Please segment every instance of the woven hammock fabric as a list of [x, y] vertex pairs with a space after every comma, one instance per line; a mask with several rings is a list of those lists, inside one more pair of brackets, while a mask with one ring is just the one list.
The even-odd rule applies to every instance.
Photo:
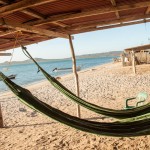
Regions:
[[100, 114], [116, 118], [121, 119], [129, 118], [138, 116], [143, 115], [147, 114], [145, 113], [150, 113], [150, 103], [147, 104], [139, 107], [127, 110], [117, 110], [101, 107], [94, 104], [88, 102], [81, 98], [77, 96], [69, 90], [53, 77], [50, 75], [41, 67], [39, 65], [32, 57], [28, 52], [25, 47], [23, 47], [23, 51], [27, 57], [28, 57], [36, 64], [38, 68], [43, 74], [51, 84], [63, 94], [65, 95], [71, 100], [86, 108], [99, 114]]
[[103, 122], [98, 122], [90, 121], [78, 118], [65, 113], [59, 110], [54, 108], [47, 104], [39, 100], [37, 97], [33, 96], [31, 92], [26, 89], [21, 87], [13, 82], [9, 79], [1, 72], [0, 73], [0, 77], [3, 81], [10, 89], [19, 99], [20, 101], [29, 107], [49, 117], [69, 126], [77, 129], [80, 130], [100, 135], [112, 136], [119, 137], [125, 137], [149, 135], [150, 133], [150, 119], [143, 119], [139, 121], [125, 122], [115, 122], [111, 123]]

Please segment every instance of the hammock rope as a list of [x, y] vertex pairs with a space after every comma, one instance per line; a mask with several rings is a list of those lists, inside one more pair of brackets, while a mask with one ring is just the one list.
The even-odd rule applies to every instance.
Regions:
[[50, 83], [63, 94], [67, 96], [70, 100], [72, 100], [82, 106], [86, 108], [99, 114], [106, 115], [104, 116], [109, 116], [115, 118], [122, 119], [134, 117], [146, 114], [146, 113], [150, 113], [150, 103], [147, 104], [139, 107], [128, 110], [117, 110], [101, 107], [94, 104], [88, 102], [84, 100], [77, 96], [60, 83], [60, 82], [50, 75], [41, 67], [40, 66], [32, 57], [28, 52], [26, 48], [22, 46], [22, 49], [25, 55], [33, 61]]
[[150, 133], [150, 119], [148, 118], [143, 117], [143, 119], [139, 121], [127, 122], [114, 122], [110, 123], [104, 122], [98, 122], [90, 121], [82, 119], [72, 116], [57, 109], [41, 101], [36, 97], [32, 95], [32, 93], [28, 90], [18, 85], [13, 82], [8, 78], [1, 72], [0, 73], [0, 77], [3, 81], [17, 97], [18, 97], [20, 101], [32, 109], [33, 109], [49, 117], [69, 126], [77, 129], [83, 131], [100, 135], [112, 136], [119, 137], [125, 137], [149, 135]]

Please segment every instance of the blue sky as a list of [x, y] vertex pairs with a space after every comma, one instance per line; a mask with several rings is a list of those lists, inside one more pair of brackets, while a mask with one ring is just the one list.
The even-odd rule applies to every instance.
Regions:
[[[122, 27], [110, 29], [91, 32], [74, 35], [74, 39], [73, 42], [75, 50], [75, 54], [77, 55], [88, 54], [105, 52], [114, 51], [119, 51], [129, 47], [138, 46], [150, 43], [150, 32], [150, 22], [145, 24], [134, 25]], [[50, 59], [66, 58], [71, 56], [69, 42], [67, 39], [56, 38], [58, 39], [55, 39], [28, 46], [27, 47], [29, 51], [32, 55], [34, 57]], [[14, 54], [12, 61], [18, 61], [27, 59], [25, 55], [22, 52], [20, 48], [16, 48]], [[10, 56], [8, 57], [0, 57], [0, 62], [8, 61], [10, 60]], [[12, 52], [12, 50], [8, 50], [10, 51], [5, 51], [8, 52]]]

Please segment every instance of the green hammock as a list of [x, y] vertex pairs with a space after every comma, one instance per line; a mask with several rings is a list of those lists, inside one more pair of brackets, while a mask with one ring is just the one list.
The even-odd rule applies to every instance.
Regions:
[[143, 119], [139, 121], [125, 122], [112, 122], [114, 123], [99, 122], [89, 121], [72, 116], [61, 111], [52, 107], [45, 103], [41, 101], [37, 98], [31, 94], [31, 92], [26, 89], [21, 87], [13, 82], [9, 79], [2, 73], [0, 71], [0, 77], [3, 81], [17, 97], [18, 97], [20, 101], [29, 107], [37, 111], [62, 123], [74, 128], [84, 131], [96, 134], [109, 136], [124, 137], [138, 136], [149, 135], [150, 133], [150, 119]]
[[101, 114], [112, 117], [116, 118], [121, 119], [127, 118], [134, 117], [146, 114], [146, 113], [150, 113], [150, 103], [147, 104], [139, 107], [128, 110], [115, 110], [98, 106], [94, 104], [88, 102], [84, 100], [77, 96], [69, 90], [53, 77], [50, 75], [41, 67], [39, 65], [32, 57], [28, 52], [26, 49], [26, 47], [22, 47], [24, 54], [28, 57], [33, 60], [33, 61], [37, 66], [40, 71], [41, 69], [41, 71], [51, 84], [62, 93], [68, 97], [70, 99], [82, 106], [99, 114]]

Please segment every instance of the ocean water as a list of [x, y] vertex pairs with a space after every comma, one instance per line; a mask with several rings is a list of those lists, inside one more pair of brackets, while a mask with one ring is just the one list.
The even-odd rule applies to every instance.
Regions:
[[[32, 84], [39, 81], [44, 80], [45, 78], [41, 72], [37, 73], [38, 68], [34, 65], [36, 64], [30, 63], [32, 64], [20, 64], [8, 66], [0, 66], [0, 71], [1, 71], [6, 75], [8, 76], [12, 74], [17, 74], [15, 81], [14, 79], [13, 81], [18, 84], [22, 86], [25, 85]], [[71, 68], [72, 66], [72, 61], [70, 60], [56, 60], [58, 61], [41, 62], [39, 63], [47, 72], [53, 76], [59, 76], [71, 73], [71, 71], [55, 72], [51, 71], [55, 68]], [[81, 70], [82, 70], [103, 64], [107, 63], [112, 62], [113, 57], [104, 57], [100, 58], [90, 58], [78, 59], [76, 60], [77, 66], [81, 66]], [[7, 91], [8, 89], [5, 84], [1, 81], [0, 82], [0, 92]], [[4, 70], [4, 68], [8, 68], [8, 71]]]

